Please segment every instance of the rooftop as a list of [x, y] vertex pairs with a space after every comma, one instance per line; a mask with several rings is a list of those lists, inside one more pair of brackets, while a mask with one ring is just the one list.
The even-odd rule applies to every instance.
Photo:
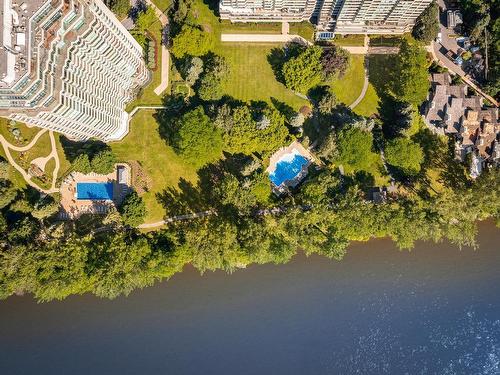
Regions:
[[25, 74], [29, 72], [31, 53], [31, 37], [30, 33], [31, 29], [30, 20], [34, 13], [38, 11], [45, 3], [49, 3], [51, 0], [0, 0], [0, 7], [2, 11], [0, 19], [0, 38], [2, 41], [2, 47], [0, 50], [0, 88], [9, 88], [19, 81]]

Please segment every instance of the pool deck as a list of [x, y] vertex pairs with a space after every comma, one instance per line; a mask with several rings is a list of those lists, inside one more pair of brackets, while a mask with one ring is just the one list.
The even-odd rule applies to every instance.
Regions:
[[[94, 173], [84, 174], [77, 172], [73, 172], [66, 177], [61, 184], [60, 192], [61, 194], [61, 207], [59, 217], [62, 219], [75, 219], [84, 214], [105, 214], [111, 209], [119, 205], [128, 192], [130, 185], [130, 167], [126, 164], [115, 164], [115, 169], [110, 174], [102, 175]], [[77, 199], [76, 194], [77, 183], [113, 183], [113, 200], [103, 200]], [[117, 167], [126, 167], [129, 171], [127, 184], [119, 184], [117, 178]]]
[[316, 162], [316, 158], [300, 143], [297, 141], [295, 141], [288, 146], [280, 149], [272, 155], [270, 159], [269, 166], [266, 170], [267, 174], [271, 174], [275, 172], [277, 165], [282, 158], [288, 154], [297, 153], [301, 155], [309, 161], [305, 164], [302, 169], [294, 178], [290, 180], [286, 180], [279, 186], [274, 185], [274, 190], [277, 195], [281, 194], [285, 192], [286, 188], [291, 187], [295, 187], [307, 176], [307, 172], [310, 165]]

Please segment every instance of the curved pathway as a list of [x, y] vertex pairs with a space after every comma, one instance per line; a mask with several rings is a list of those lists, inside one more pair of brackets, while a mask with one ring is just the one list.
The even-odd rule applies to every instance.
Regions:
[[357, 99], [349, 106], [350, 109], [354, 109], [364, 98], [366, 94], [367, 90], [369, 86], [368, 68], [366, 67], [365, 66], [364, 73], [365, 71], [364, 78], [364, 84], [361, 92]]
[[35, 136], [27, 146], [15, 146], [10, 143], [0, 134], [0, 143], [1, 143], [8, 161], [22, 176], [28, 185], [43, 193], [48, 194], [55, 193], [59, 191], [56, 187], [57, 176], [60, 166], [60, 162], [57, 150], [55, 139], [52, 131], [49, 131], [49, 135], [51, 143], [51, 152], [47, 158], [54, 158], [56, 164], [52, 176], [51, 189], [44, 189], [42, 188], [31, 180], [31, 176], [20, 166], [16, 162], [12, 156], [10, 151], [23, 152], [27, 151], [33, 147], [41, 136], [48, 130], [46, 129], [41, 129]]

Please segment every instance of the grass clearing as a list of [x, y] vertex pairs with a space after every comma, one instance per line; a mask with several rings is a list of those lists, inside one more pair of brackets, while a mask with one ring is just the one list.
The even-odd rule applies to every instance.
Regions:
[[343, 36], [339, 34], [336, 34], [334, 39], [331, 42], [334, 44], [341, 46], [364, 46], [364, 35], [359, 34], [345, 35]]
[[147, 192], [143, 196], [146, 206], [148, 212], [144, 222], [153, 222], [162, 220], [165, 214], [165, 208], [157, 201], [156, 194], [161, 192], [168, 187], [172, 187], [176, 188], [181, 178], [194, 183], [197, 181], [197, 177], [196, 170], [191, 166], [183, 161], [165, 142], [159, 135], [159, 126], [154, 117], [154, 111], [150, 110], [143, 110], [135, 115], [132, 121], [129, 134], [121, 141], [110, 143], [111, 148], [120, 161], [137, 160], [152, 181], [152, 188]]
[[344, 76], [340, 79], [336, 79], [330, 84], [338, 100], [348, 106], [354, 102], [359, 96], [361, 94], [364, 83], [364, 56], [360, 55], [351, 55], [351, 62]]
[[281, 30], [282, 26], [281, 23], [241, 23], [232, 23], [227, 20], [222, 20], [220, 23], [220, 33], [244, 34], [248, 33], [255, 34], [281, 34]]
[[357, 114], [364, 116], [369, 117], [378, 113], [379, 103], [380, 100], [374, 87], [370, 82], [364, 99], [352, 110]]
[[31, 162], [35, 159], [39, 157], [44, 157], [48, 156], [51, 152], [51, 146], [49, 134], [48, 132], [45, 132], [29, 150], [22, 152], [11, 150], [11, 154], [17, 164], [27, 171], [29, 169]]
[[227, 58], [231, 66], [231, 73], [228, 82], [225, 87], [226, 94], [243, 101], [260, 100], [268, 102], [273, 98], [285, 103], [297, 110], [302, 106], [308, 104], [308, 102], [294, 94], [292, 90], [288, 89], [281, 83], [276, 80], [272, 69], [267, 58], [273, 48], [278, 48], [282, 45], [258, 44], [239, 44], [238, 45], [226, 44], [217, 52]]
[[300, 36], [307, 40], [312, 42], [314, 39], [314, 31], [315, 33], [314, 27], [311, 23], [307, 21], [302, 21], [304, 22], [293, 22], [288, 25], [290, 25], [289, 34], [295, 35], [295, 34]]
[[153, 4], [155, 4], [159, 9], [165, 13], [172, 5], [172, 0], [152, 0]]

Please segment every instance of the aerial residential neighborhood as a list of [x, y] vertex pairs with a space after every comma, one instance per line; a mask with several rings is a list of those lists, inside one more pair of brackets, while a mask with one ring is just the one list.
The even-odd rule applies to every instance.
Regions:
[[0, 317], [0, 374], [500, 374], [500, 301], [494, 286], [499, 283], [500, 171], [500, 9], [494, 0], [0, 0]]
[[[401, 248], [412, 248], [416, 241], [449, 241], [459, 246], [476, 246], [476, 222], [489, 218], [498, 219], [499, 205], [500, 126], [498, 112], [498, 41], [493, 16], [479, 22], [490, 9], [487, 1], [475, 6], [463, 2], [419, 0], [258, 1], [148, 0], [1, 0], [0, 103], [0, 210], [2, 262], [20, 262], [29, 251], [53, 253], [55, 244], [70, 243], [91, 258], [107, 257], [91, 267], [83, 260], [78, 278], [65, 280], [67, 288], [46, 288], [45, 282], [32, 282], [18, 288], [17, 273], [0, 273], [3, 297], [21, 290], [45, 301], [87, 291], [103, 297], [114, 297], [171, 276], [188, 263], [201, 271], [221, 269], [232, 271], [254, 263], [285, 262], [300, 249], [342, 260], [350, 242], [389, 237]], [[132, 277], [121, 280], [111, 271], [123, 252], [137, 251], [129, 260]], [[103, 246], [111, 249], [104, 255]]]

